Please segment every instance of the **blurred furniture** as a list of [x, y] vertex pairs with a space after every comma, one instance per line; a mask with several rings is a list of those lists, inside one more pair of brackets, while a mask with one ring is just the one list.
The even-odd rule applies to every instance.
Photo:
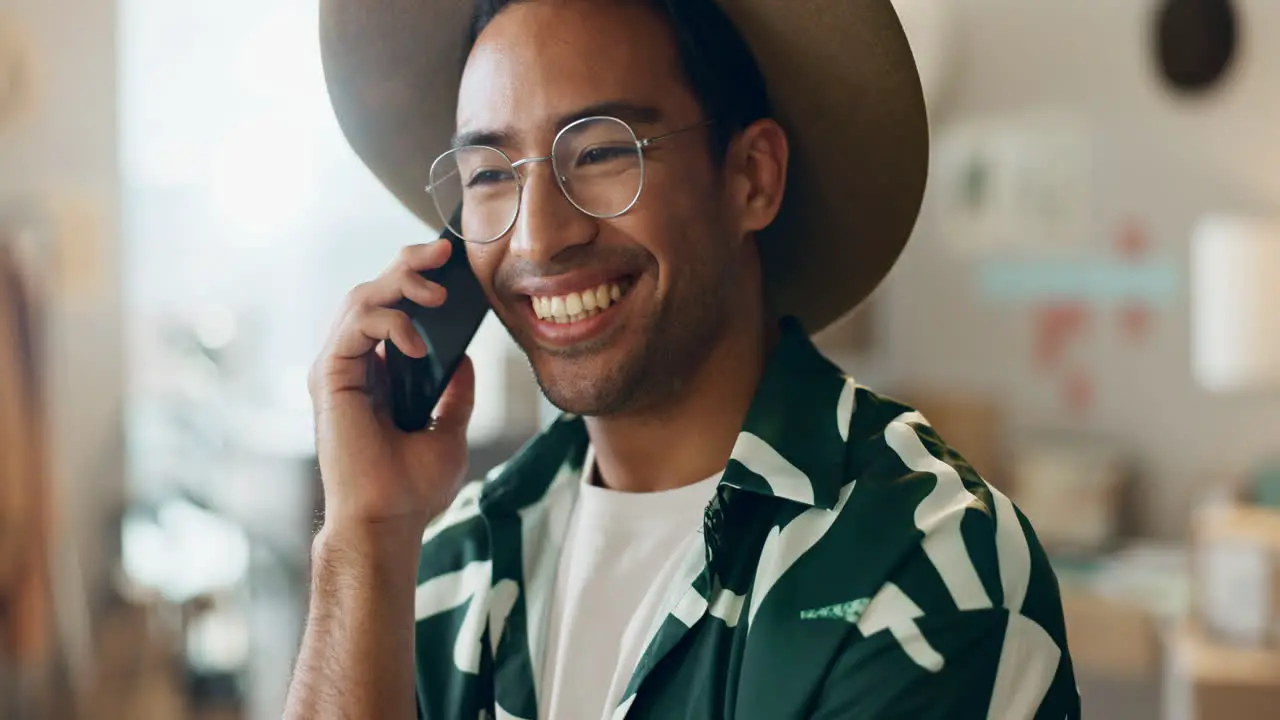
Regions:
[[1197, 509], [1193, 518], [1194, 562], [1194, 605], [1196, 620], [1209, 636], [1226, 647], [1280, 650], [1280, 510], [1230, 502], [1206, 505]]
[[93, 709], [75, 717], [91, 717], [95, 720], [185, 720], [191, 716], [183, 691], [180, 658], [164, 615], [166, 608], [162, 602], [152, 601], [129, 602], [117, 599], [104, 607], [95, 636], [97, 682], [86, 706]]
[[[1280, 716], [1280, 597], [1280, 511], [1219, 500], [1196, 509], [1193, 519], [1188, 608], [1175, 622], [1163, 624], [1162, 703], [1164, 720], [1267, 720]], [[1108, 632], [1132, 636], [1131, 629], [1115, 625]], [[1111, 652], [1123, 652], [1117, 645]]]
[[35, 301], [12, 239], [0, 235], [0, 709], [9, 703], [34, 701], [26, 697], [34, 687], [46, 685], [54, 653], [54, 611], [50, 562], [52, 542], [50, 471], [44, 436], [44, 403], [38, 358]]
[[1150, 681], [1158, 678], [1162, 668], [1165, 637], [1185, 616], [1190, 603], [1190, 580], [1186, 550], [1182, 546], [1135, 543], [1113, 553], [1088, 559], [1054, 558], [1054, 564], [1060, 583], [1068, 634], [1068, 641], [1076, 668], [1084, 674], [1126, 681]]
[[40, 232], [26, 233], [27, 221], [19, 212], [18, 217], [0, 217], [0, 712], [13, 709], [19, 717], [57, 717], [57, 713], [79, 714], [94, 683], [93, 644], [89, 598], [85, 590], [76, 544], [69, 537], [58, 508], [65, 505], [58, 496], [60, 487], [52, 459], [49, 434], [44, 352], [49, 251]]
[[1113, 550], [1130, 534], [1126, 516], [1131, 508], [1129, 497], [1135, 482], [1134, 462], [1129, 453], [1109, 438], [1076, 433], [1042, 431], [1022, 436], [1013, 445], [1010, 462], [1012, 483], [1011, 498], [1031, 520], [1041, 542], [1050, 553], [1081, 556], [1088, 556]]
[[1274, 651], [1246, 650], [1224, 646], [1216, 642], [1197, 623], [1189, 622], [1180, 626], [1172, 638], [1165, 687], [1165, 720], [1273, 720], [1280, 715], [1280, 653]]
[[1186, 615], [1190, 593], [1187, 554], [1183, 546], [1135, 543], [1116, 551], [1091, 558], [1061, 557], [1052, 559], [1060, 584], [1069, 645], [1086, 718], [1102, 720], [1158, 720], [1164, 711], [1162, 685], [1165, 672], [1168, 636]]
[[1268, 219], [1214, 215], [1203, 218], [1194, 229], [1191, 256], [1191, 287], [1194, 372], [1199, 383], [1208, 390], [1218, 392], [1247, 392], [1280, 388], [1280, 271], [1280, 219]]
[[1063, 606], [1072, 658], [1077, 670], [1085, 674], [1117, 680], [1146, 681], [1158, 676], [1162, 665], [1162, 644], [1160, 628], [1155, 615], [1140, 603], [1129, 599], [1109, 597], [1078, 588], [1065, 588], [1063, 592]]

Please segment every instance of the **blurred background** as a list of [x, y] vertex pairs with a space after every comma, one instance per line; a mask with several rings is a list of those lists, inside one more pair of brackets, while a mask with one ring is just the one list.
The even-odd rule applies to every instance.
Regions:
[[[0, 718], [263, 719], [278, 717], [303, 621], [309, 543], [319, 503], [305, 375], [345, 291], [383, 268], [399, 247], [431, 236], [383, 191], [346, 147], [328, 107], [318, 60], [314, 0], [0, 0]], [[1022, 507], [1053, 554], [1064, 589], [1069, 635], [1088, 719], [1244, 719], [1280, 716], [1280, 170], [1280, 2], [1255, 0], [896, 0], [921, 65], [934, 129], [933, 174], [915, 239], [889, 281], [855, 316], [821, 335], [820, 345], [862, 383], [916, 404], [975, 466]], [[550, 416], [519, 354], [499, 326], [486, 325], [472, 350], [480, 385], [471, 441], [476, 474], [505, 458]]]

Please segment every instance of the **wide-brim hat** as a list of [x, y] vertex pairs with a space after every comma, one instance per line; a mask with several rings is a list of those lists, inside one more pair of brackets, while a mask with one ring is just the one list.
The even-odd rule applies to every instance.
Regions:
[[[765, 77], [775, 116], [788, 133], [792, 153], [788, 190], [778, 219], [759, 237], [767, 295], [776, 313], [797, 316], [810, 333], [819, 331], [859, 304], [880, 284], [898, 258], [916, 223], [928, 171], [928, 123], [920, 80], [908, 40], [890, 0], [717, 0], [750, 46]], [[337, 120], [354, 151], [400, 202], [437, 231], [444, 225], [426, 189], [431, 161], [448, 148], [453, 134], [465, 41], [473, 0], [320, 0], [321, 49], [326, 81]]]

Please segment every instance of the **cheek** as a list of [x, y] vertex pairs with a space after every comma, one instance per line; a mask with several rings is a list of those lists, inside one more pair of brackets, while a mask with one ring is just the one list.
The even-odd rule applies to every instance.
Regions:
[[498, 269], [503, 256], [498, 243], [488, 245], [467, 245], [466, 249], [469, 263], [473, 273], [479, 281], [491, 303], [496, 301], [495, 283]]
[[636, 228], [634, 235], [656, 259], [662, 285], [668, 287], [680, 279], [695, 275], [710, 255], [714, 255], [712, 245], [718, 238], [720, 230], [714, 220], [718, 215], [718, 209], [701, 183], [672, 181], [667, 187], [655, 188], [642, 212], [637, 214], [640, 226]]

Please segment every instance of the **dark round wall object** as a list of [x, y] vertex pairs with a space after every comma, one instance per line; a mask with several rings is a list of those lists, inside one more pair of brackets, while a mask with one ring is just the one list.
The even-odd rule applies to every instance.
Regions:
[[1239, 34], [1236, 10], [1230, 0], [1165, 0], [1159, 10], [1156, 28], [1159, 66], [1163, 78], [1176, 90], [1186, 92], [1203, 91], [1218, 82], [1229, 68], [1236, 54]]

